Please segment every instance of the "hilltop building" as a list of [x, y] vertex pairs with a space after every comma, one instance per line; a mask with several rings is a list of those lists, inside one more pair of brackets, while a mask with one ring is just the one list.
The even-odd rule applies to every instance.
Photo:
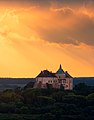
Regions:
[[38, 76], [36, 77], [36, 81], [34, 87], [35, 88], [48, 88], [46, 87], [50, 86], [54, 88], [61, 88], [63, 86], [65, 90], [72, 90], [73, 88], [73, 78], [68, 72], [63, 70], [61, 64], [60, 66], [56, 73], [49, 72], [48, 70], [44, 70], [40, 72]]

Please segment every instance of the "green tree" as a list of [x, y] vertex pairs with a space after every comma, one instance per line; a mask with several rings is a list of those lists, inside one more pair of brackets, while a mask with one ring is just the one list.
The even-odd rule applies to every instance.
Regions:
[[94, 106], [94, 93], [89, 94], [87, 97], [86, 97], [88, 101], [88, 105], [90, 106]]
[[29, 108], [27, 106], [23, 106], [20, 108], [20, 112], [23, 114], [28, 114], [29, 112]]
[[23, 99], [24, 98], [20, 95], [15, 93], [14, 91], [7, 90], [3, 92], [2, 93], [0, 96], [0, 101], [3, 102], [8, 103], [13, 102], [22, 101]]
[[36, 82], [29, 82], [24, 88], [24, 89], [33, 88], [35, 83]]
[[0, 106], [0, 113], [14, 113], [15, 111], [16, 106], [13, 104], [1, 103]]
[[39, 106], [44, 106], [51, 105], [55, 103], [55, 100], [53, 98], [45, 96], [38, 96], [37, 99], [36, 104]]
[[62, 99], [65, 94], [64, 92], [60, 91], [56, 92], [55, 91], [52, 95], [51, 94], [52, 98], [56, 100], [56, 102], [62, 102]]
[[67, 95], [63, 97], [62, 102], [65, 103], [70, 104], [74, 104], [78, 106], [83, 107], [87, 104], [87, 101], [85, 97], [81, 95]]
[[84, 83], [80, 83], [76, 85], [75, 85], [74, 89], [76, 93], [76, 94], [83, 95], [88, 95], [89, 91], [89, 87]]

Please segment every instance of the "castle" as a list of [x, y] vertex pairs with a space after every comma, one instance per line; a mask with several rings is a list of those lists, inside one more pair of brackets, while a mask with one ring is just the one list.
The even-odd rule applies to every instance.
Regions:
[[40, 72], [38, 76], [36, 77], [36, 81], [34, 87], [35, 88], [48, 88], [46, 87], [51, 86], [53, 88], [61, 88], [62, 87], [66, 90], [72, 90], [73, 88], [73, 78], [68, 72], [63, 70], [61, 64], [60, 66], [56, 73], [49, 72], [48, 70], [44, 70]]

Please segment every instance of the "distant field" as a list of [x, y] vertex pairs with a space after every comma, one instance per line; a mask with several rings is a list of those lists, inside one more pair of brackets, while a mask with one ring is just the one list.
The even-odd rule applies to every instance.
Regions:
[[78, 78], [74, 78], [73, 81], [74, 86], [79, 83], [84, 83], [91, 86], [94, 86], [94, 77], [76, 77]]
[[[34, 82], [36, 80], [33, 78], [0, 78], [0, 90], [11, 89], [15, 89], [17, 87], [23, 87], [30, 82]], [[76, 79], [76, 76], [73, 80], [73, 84], [74, 86], [79, 83], [86, 83], [87, 85], [94, 86], [94, 77], [77, 77]]]
[[23, 87], [30, 82], [34, 82], [35, 79], [31, 78], [0, 78], [0, 90], [10, 89], [14, 89], [18, 87]]

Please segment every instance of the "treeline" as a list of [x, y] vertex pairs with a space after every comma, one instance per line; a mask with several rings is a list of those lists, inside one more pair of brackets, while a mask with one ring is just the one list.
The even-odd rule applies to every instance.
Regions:
[[50, 88], [46, 89], [32, 89], [33, 85], [34, 84], [30, 83], [29, 84], [22, 89], [23, 88], [17, 88], [14, 90], [7, 90], [0, 92], [0, 119], [3, 120], [44, 120], [94, 120], [94, 87], [92, 87], [88, 86], [83, 83], [76, 85], [72, 91], [65, 91], [62, 89], [54, 89]]

